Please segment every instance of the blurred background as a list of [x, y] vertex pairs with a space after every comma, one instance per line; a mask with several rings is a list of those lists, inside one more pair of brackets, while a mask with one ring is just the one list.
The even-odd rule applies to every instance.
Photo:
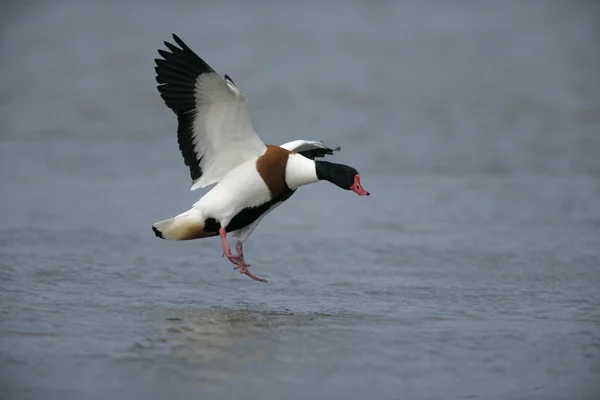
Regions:
[[[8, 399], [163, 398], [382, 398], [591, 399], [600, 394], [600, 291], [600, 1], [315, 1], [293, 2], [227, 0], [158, 2], [40, 1], [4, 2], [0, 21], [0, 257], [0, 397]], [[254, 273], [271, 281], [263, 286], [237, 274], [224, 259], [217, 239], [172, 244], [155, 239], [150, 224], [186, 210], [205, 191], [189, 192], [191, 181], [176, 144], [176, 117], [163, 103], [156, 89], [153, 58], [174, 32], [221, 74], [229, 74], [248, 98], [255, 128], [264, 142], [278, 144], [297, 139], [320, 140], [343, 149], [330, 160], [355, 166], [372, 196], [363, 199], [323, 183], [305, 187], [263, 221], [244, 249]]]

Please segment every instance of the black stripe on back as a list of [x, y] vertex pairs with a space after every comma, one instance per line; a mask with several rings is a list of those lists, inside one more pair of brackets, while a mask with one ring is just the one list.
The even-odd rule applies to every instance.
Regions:
[[155, 59], [156, 80], [159, 84], [157, 88], [166, 105], [177, 115], [178, 123], [177, 133], [179, 148], [184, 159], [185, 165], [189, 167], [192, 180], [196, 180], [202, 176], [202, 170], [200, 166], [202, 155], [196, 153], [193, 140], [193, 124], [195, 116], [195, 86], [198, 76], [202, 74], [215, 72], [212, 68], [188, 47], [177, 35], [173, 34], [173, 39], [181, 48], [177, 47], [165, 40], [164, 45], [171, 51], [157, 50], [164, 59]]

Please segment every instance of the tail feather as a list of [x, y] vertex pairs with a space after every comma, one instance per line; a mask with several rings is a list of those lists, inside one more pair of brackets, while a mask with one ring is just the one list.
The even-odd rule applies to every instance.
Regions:
[[152, 229], [158, 238], [170, 240], [190, 240], [208, 237], [217, 235], [215, 232], [204, 232], [204, 220], [194, 213], [186, 212], [175, 217], [168, 219], [156, 222], [152, 225]]
[[152, 229], [156, 236], [162, 239], [166, 239], [165, 238], [160, 230], [154, 225], [153, 224]]

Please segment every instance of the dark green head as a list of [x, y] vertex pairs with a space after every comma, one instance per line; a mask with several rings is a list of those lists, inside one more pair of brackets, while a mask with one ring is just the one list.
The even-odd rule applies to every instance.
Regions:
[[360, 176], [357, 170], [347, 165], [333, 163], [325, 161], [315, 161], [317, 178], [321, 180], [326, 180], [345, 190], [351, 190], [361, 196], [370, 195], [361, 185], [360, 180]]

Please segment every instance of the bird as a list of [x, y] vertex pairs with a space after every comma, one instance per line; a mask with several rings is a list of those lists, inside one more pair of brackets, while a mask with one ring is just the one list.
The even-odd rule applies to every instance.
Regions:
[[[189, 169], [193, 190], [213, 185], [190, 209], [175, 216], [152, 224], [152, 230], [157, 237], [167, 240], [192, 240], [220, 236], [224, 256], [235, 265], [234, 269], [256, 281], [269, 282], [251, 273], [243, 254], [243, 244], [265, 216], [291, 197], [300, 186], [324, 180], [360, 196], [371, 195], [362, 187], [358, 171], [350, 166], [317, 159], [340, 151], [340, 146], [334, 149], [317, 140], [295, 140], [278, 146], [264, 143], [254, 130], [247, 100], [238, 86], [229, 75], [220, 75], [188, 46], [178, 35], [172, 34], [175, 44], [164, 41], [167, 50], [158, 49], [159, 58], [154, 58], [157, 88], [166, 106], [176, 114], [178, 146], [185, 164]], [[232, 254], [227, 237], [229, 233], [236, 237], [236, 255]]]

